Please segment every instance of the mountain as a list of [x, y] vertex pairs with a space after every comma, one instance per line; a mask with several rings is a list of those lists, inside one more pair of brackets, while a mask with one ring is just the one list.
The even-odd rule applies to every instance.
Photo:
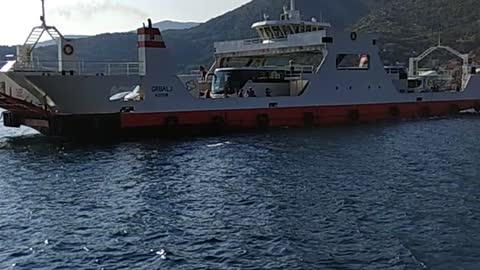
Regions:
[[[442, 43], [464, 52], [476, 52], [480, 61], [480, 10], [477, 0], [311, 0], [297, 0], [297, 7], [302, 10], [304, 19], [321, 18], [331, 23], [336, 30], [354, 30], [362, 32], [380, 32], [382, 53], [386, 60], [406, 62], [407, 57], [422, 51], [437, 42], [439, 32], [442, 32]], [[289, 0], [254, 0], [236, 9], [193, 28], [178, 30], [168, 30], [162, 32], [168, 47], [172, 48], [178, 64], [175, 68], [179, 71], [194, 69], [201, 65], [207, 65], [213, 62], [213, 42], [256, 37], [256, 33], [251, 28], [252, 23], [263, 19], [263, 14], [269, 14], [272, 19], [280, 15], [283, 6], [288, 4]], [[77, 51], [82, 59], [89, 61], [137, 61], [136, 41], [138, 37], [133, 33], [113, 33], [80, 39]], [[38, 50], [40, 54], [51, 60], [56, 52], [54, 47], [46, 47]], [[3, 54], [0, 46], [0, 61]]]
[[[213, 62], [214, 42], [219, 41], [256, 37], [256, 33], [251, 28], [252, 23], [263, 20], [263, 14], [270, 14], [271, 18], [279, 16], [284, 5], [288, 5], [289, 0], [254, 0], [241, 7], [193, 28], [181, 30], [169, 30], [162, 32], [168, 47], [172, 48], [177, 61], [177, 70], [187, 70], [196, 68], [200, 65], [206, 65]], [[82, 59], [92, 61], [136, 61], [136, 35], [132, 33], [117, 33], [115, 34], [104, 34], [79, 40], [78, 51]], [[322, 18], [329, 21], [339, 29], [343, 29], [355, 23], [369, 12], [367, 5], [358, 0], [344, 0], [340, 1], [322, 0], [298, 0], [297, 5], [302, 11], [305, 18]], [[55, 48], [45, 48], [40, 50], [41, 54], [53, 57], [55, 53]]]
[[[177, 31], [165, 32], [165, 38], [167, 42], [167, 46], [171, 46], [175, 50], [180, 66], [186, 66], [190, 68], [195, 68], [200, 64], [212, 63], [213, 59], [213, 42], [220, 41], [256, 37], [256, 33], [251, 29], [251, 25], [256, 22], [263, 20], [263, 14], [268, 14], [273, 18], [280, 16], [283, 6], [288, 4], [289, 0], [254, 0], [237, 9], [209, 21], [197, 27], [182, 31]], [[340, 29], [347, 27], [354, 23], [369, 12], [368, 8], [358, 0], [344, 0], [340, 1], [322, 0], [297, 0], [297, 7], [302, 10], [304, 18], [322, 17]]]
[[165, 20], [157, 23], [154, 23], [153, 26], [162, 30], [162, 31], [167, 30], [178, 30], [189, 29], [197, 26], [201, 23], [191, 22], [178, 22], [169, 20]]
[[4, 61], [6, 60], [5, 57], [6, 55], [15, 54], [16, 50], [15, 47], [9, 46], [0, 46], [0, 61]]
[[[46, 41], [38, 42], [37, 47], [44, 47], [49, 46], [56, 45], [56, 42], [53, 40], [48, 40]], [[77, 39], [86, 38], [90, 36], [82, 35], [65, 35], [64, 37], [67, 39]]]
[[[161, 31], [170, 30], [180, 30], [187, 29], [195, 27], [199, 25], [199, 23], [191, 22], [178, 22], [169, 20], [165, 20], [154, 24], [154, 27], [157, 27], [163, 30]], [[5, 61], [5, 55], [10, 54], [14, 54], [16, 50], [14, 46], [0, 46], [0, 62]], [[50, 60], [53, 55], [55, 48], [49, 48], [47, 49], [43, 49], [40, 53], [45, 56], [46, 55]], [[57, 44], [52, 40], [43, 41], [38, 44], [38, 48], [51, 46]], [[66, 35], [65, 37], [68, 39], [84, 39], [90, 37], [85, 35]], [[96, 37], [92, 37], [93, 40], [98, 40], [95, 38], [99, 37], [103, 42], [102, 36], [111, 37], [116, 36], [118, 37], [123, 35], [120, 33], [118, 34], [103, 34]], [[84, 43], [88, 46], [90, 45], [94, 46], [94, 42], [91, 42], [86, 40], [81, 42], [83, 47]], [[83, 50], [84, 53], [80, 54], [88, 56], [88, 48]], [[113, 61], [117, 55], [108, 58]], [[92, 59], [94, 56], [92, 54]]]
[[[169, 20], [165, 20], [160, 22], [153, 24], [153, 26], [162, 30], [162, 31], [169, 30], [180, 30], [192, 28], [197, 26], [201, 23], [189, 22], [178, 22]], [[39, 47], [44, 47], [49, 46], [56, 45], [56, 42], [52, 40], [47, 40], [45, 41], [40, 42], [36, 45]], [[89, 37], [90, 36], [84, 35], [65, 35], [66, 40], [67, 39], [80, 39]], [[1, 49], [2, 45], [1, 47], [0, 45], [0, 51]]]
[[440, 36], [442, 44], [450, 46], [462, 52], [474, 52], [480, 61], [480, 6], [476, 0], [369, 0], [373, 10], [352, 27], [358, 31], [380, 33], [386, 58], [399, 58], [406, 59], [414, 52], [418, 53], [433, 45], [437, 44]]

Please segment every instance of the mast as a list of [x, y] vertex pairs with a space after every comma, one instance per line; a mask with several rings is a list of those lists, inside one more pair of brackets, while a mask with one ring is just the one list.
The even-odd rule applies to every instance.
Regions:
[[41, 9], [42, 14], [40, 15], [41, 25], [37, 26], [32, 29], [23, 46], [17, 46], [17, 61], [27, 67], [33, 66], [33, 54], [34, 50], [44, 34], [48, 34], [52, 40], [54, 40], [59, 46], [63, 43], [64, 39], [63, 35], [59, 32], [55, 26], [48, 26], [46, 22], [45, 0], [41, 0], [42, 10]]
[[296, 0], [291, 0], [290, 3], [290, 10], [292, 11], [296, 10]]
[[42, 4], [42, 14], [40, 18], [42, 22], [42, 25], [45, 26], [46, 26], [45, 8], [45, 4], [44, 0], [41, 0]]

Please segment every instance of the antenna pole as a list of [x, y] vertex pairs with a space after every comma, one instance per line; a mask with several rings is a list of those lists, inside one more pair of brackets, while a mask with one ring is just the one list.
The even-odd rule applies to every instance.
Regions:
[[45, 10], [45, 3], [44, 1], [46, 0], [41, 0], [42, 4], [42, 13], [41, 20], [44, 27], [46, 25]]

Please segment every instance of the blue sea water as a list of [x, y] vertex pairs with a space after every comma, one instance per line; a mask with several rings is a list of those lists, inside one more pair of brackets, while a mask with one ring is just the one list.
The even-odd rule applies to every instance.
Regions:
[[0, 129], [0, 269], [299, 269], [480, 269], [480, 117], [463, 116], [458, 118], [339, 128], [295, 129], [217, 137], [183, 139], [176, 141], [151, 140], [94, 144], [80, 144], [51, 140], [27, 130]]

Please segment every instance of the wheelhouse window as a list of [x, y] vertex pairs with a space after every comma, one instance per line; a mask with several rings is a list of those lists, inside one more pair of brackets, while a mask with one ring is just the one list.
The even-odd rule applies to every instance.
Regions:
[[336, 60], [336, 65], [338, 70], [368, 70], [370, 65], [370, 56], [367, 54], [338, 54]]
[[283, 26], [283, 30], [286, 35], [290, 35], [293, 34], [291, 26]]
[[264, 29], [265, 31], [266, 37], [270, 39], [273, 39], [274, 37], [274, 35], [270, 28], [266, 28]]
[[283, 38], [285, 36], [280, 27], [281, 26], [273, 26], [272, 28], [274, 35], [275, 38]]

